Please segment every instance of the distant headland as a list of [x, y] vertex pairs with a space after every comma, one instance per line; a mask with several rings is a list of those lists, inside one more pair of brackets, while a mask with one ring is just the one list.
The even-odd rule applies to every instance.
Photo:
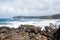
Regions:
[[38, 19], [60, 19], [60, 14], [54, 14], [56, 15], [52, 15], [44, 16], [15, 16], [12, 18], [17, 19], [22, 18], [25, 19], [23, 18], [29, 19], [27, 18], [31, 19], [35, 19], [33, 18]]

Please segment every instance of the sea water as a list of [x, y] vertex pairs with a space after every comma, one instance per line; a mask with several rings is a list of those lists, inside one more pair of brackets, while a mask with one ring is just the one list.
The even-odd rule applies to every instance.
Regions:
[[16, 28], [20, 26], [21, 25], [34, 25], [35, 26], [44, 28], [45, 26], [49, 26], [49, 25], [51, 22], [54, 26], [55, 24], [57, 28], [60, 24], [60, 19], [34, 19], [36, 18], [32, 19], [27, 18], [29, 19], [24, 19], [20, 18], [22, 19], [18, 19], [6, 18], [0, 18], [0, 27], [3, 26], [7, 26], [12, 28], [12, 27]]

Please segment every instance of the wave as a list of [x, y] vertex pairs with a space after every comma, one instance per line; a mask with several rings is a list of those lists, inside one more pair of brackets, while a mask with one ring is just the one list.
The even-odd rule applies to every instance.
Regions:
[[60, 26], [60, 21], [59, 23], [60, 19], [12, 19], [14, 18], [8, 19], [1, 19], [0, 17], [0, 26], [5, 26], [17, 28], [18, 27], [21, 25], [32, 25], [40, 27], [42, 27], [43, 30], [45, 26], [49, 26], [50, 22], [51, 23], [57, 27], [57, 29], [59, 24]]
[[56, 20], [45, 20], [47, 19], [40, 21], [41, 20], [37, 21], [21, 21], [23, 22], [19, 21], [9, 21], [1, 23], [0, 22], [0, 27], [3, 26], [7, 26], [12, 28], [12, 27], [16, 28], [20, 26], [21, 25], [33, 25], [38, 27], [42, 27], [43, 30], [45, 26], [49, 26], [50, 24], [51, 23], [57, 27], [58, 29], [59, 27], [58, 26], [60, 25], [60, 21], [59, 23], [60, 19]]

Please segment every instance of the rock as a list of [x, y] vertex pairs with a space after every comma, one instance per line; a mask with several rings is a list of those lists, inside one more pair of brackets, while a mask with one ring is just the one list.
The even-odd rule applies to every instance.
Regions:
[[[59, 37], [60, 39], [59, 32], [60, 29], [58, 29], [58, 30], [50, 26], [46, 26], [45, 28], [46, 29], [42, 31], [40, 27], [38, 27], [31, 25], [22, 25], [17, 28], [16, 29], [14, 28], [5, 27], [4, 25], [4, 27], [0, 27], [0, 40], [57, 40], [56, 36], [57, 37]], [[54, 35], [55, 35], [55, 36], [54, 37]]]
[[43, 35], [37, 34], [36, 36], [36, 40], [48, 40], [46, 39], [48, 38]]
[[43, 35], [47, 37], [48, 40], [55, 40], [53, 36], [54, 36], [54, 33], [58, 30], [54, 28], [49, 26], [50, 27], [46, 26], [44, 32], [43, 30]]
[[40, 33], [41, 29], [40, 27], [36, 27], [32, 25], [22, 25], [17, 29], [24, 31], [31, 33]]
[[55, 39], [56, 37], [56, 40], [60, 40], [60, 25], [59, 28], [54, 34]]

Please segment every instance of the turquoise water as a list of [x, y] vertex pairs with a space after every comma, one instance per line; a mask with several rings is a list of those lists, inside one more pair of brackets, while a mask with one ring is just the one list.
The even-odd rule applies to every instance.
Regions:
[[9, 22], [31, 22], [29, 21], [34, 22], [36, 22], [49, 20], [57, 20], [55, 19], [35, 19], [37, 18], [32, 19], [26, 18], [28, 19], [23, 18], [25, 19], [21, 18], [19, 19], [7, 18], [0, 18], [0, 25], [2, 25], [13, 24]]
[[18, 21], [22, 22], [27, 21], [40, 21], [42, 19], [28, 19], [30, 18], [26, 19], [21, 19], [23, 18], [19, 19], [11, 19], [13, 18], [9, 19], [5, 18], [0, 18], [0, 22], [5, 22], [14, 21]]
[[25, 19], [21, 18], [19, 19], [15, 19], [9, 18], [10, 19], [4, 18], [0, 18], [0, 28], [2, 26], [15, 27], [16, 28], [23, 24], [23, 25], [27, 24], [28, 25], [32, 25], [44, 28], [44, 27], [49, 25], [51, 22], [54, 26], [55, 25], [58, 27], [60, 24], [60, 22], [57, 21], [60, 21], [60, 19], [32, 19], [26, 18], [28, 19], [23, 18]]
[[42, 19], [28, 19], [30, 18], [26, 19], [21, 19], [23, 18], [18, 19], [14, 19], [10, 18], [11, 19], [5, 18], [0, 18], [0, 24], [4, 24], [2, 25], [6, 24], [4, 25], [9, 24], [11, 24], [8, 22], [13, 22], [14, 20], [14, 22], [18, 21], [19, 22], [23, 22], [34, 21], [40, 21]]

